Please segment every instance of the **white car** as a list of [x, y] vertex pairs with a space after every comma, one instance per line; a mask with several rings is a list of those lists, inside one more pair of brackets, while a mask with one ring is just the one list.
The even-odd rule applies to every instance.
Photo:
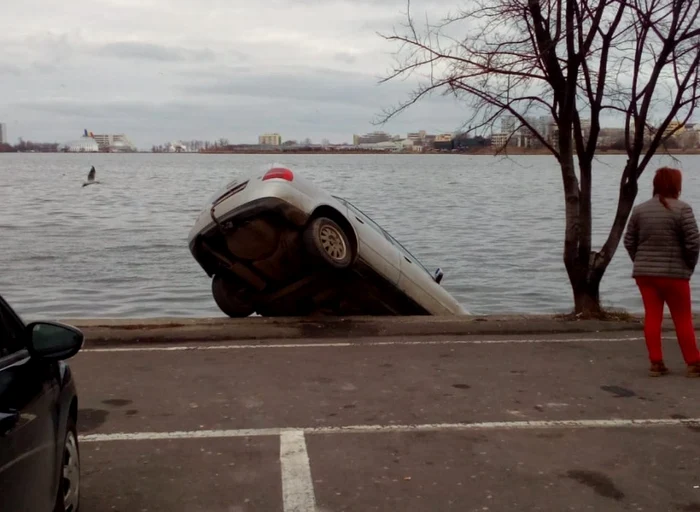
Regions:
[[348, 201], [331, 195], [287, 168], [273, 167], [264, 172], [250, 174], [233, 181], [218, 193], [197, 219], [188, 237], [190, 252], [212, 280], [212, 294], [219, 308], [230, 317], [245, 317], [255, 313], [264, 316], [302, 316], [316, 314], [347, 315], [459, 315], [468, 313], [440, 284], [444, 273], [438, 268], [433, 275], [398, 242], [371, 219]]

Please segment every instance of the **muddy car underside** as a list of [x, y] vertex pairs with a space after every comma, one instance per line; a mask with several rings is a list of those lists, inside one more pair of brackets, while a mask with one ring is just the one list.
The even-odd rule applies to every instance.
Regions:
[[331, 208], [321, 208], [309, 217], [279, 206], [218, 221], [216, 225], [194, 240], [193, 252], [202, 266], [212, 278], [212, 290], [216, 303], [223, 312], [232, 317], [243, 317], [255, 313], [265, 316], [428, 314], [425, 310], [407, 297], [357, 257], [358, 244], [350, 224], [340, 213]]

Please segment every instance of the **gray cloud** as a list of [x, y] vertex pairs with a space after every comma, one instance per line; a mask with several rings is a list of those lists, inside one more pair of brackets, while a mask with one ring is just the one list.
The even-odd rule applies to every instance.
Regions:
[[37, 62], [39, 61], [33, 63], [33, 67], [37, 72], [45, 74], [50, 74], [55, 72], [59, 70], [59, 66], [51, 63], [45, 62]]
[[240, 72], [228, 77], [193, 85], [185, 85], [182, 91], [189, 95], [214, 95], [285, 99], [308, 102], [376, 106], [380, 103], [391, 100], [397, 88], [393, 85], [379, 86], [377, 77], [365, 74], [326, 69], [307, 69], [299, 70], [280, 68], [276, 71], [267, 73], [253, 72]]
[[[376, 129], [372, 122], [384, 107], [395, 105], [412, 90], [412, 81], [377, 85], [378, 80], [391, 65], [391, 52], [396, 50], [373, 32], [389, 32], [405, 10], [406, 0], [271, 0], [261, 5], [237, 0], [148, 0], [101, 0], [97, 7], [93, 0], [54, 2], [50, 0], [27, 0], [30, 4], [8, 3], [0, 20], [0, 76], [0, 121], [7, 122], [10, 138], [65, 141], [78, 137], [84, 127], [96, 132], [126, 132], [141, 148], [168, 140], [225, 137], [232, 141], [251, 142], [263, 131], [280, 131], [285, 138], [328, 138], [337, 142], [350, 141], [352, 134]], [[423, 102], [383, 128], [398, 134], [422, 128], [432, 131], [449, 131], [459, 126], [465, 116], [451, 100], [437, 99]], [[437, 8], [436, 0], [411, 0], [417, 15]]]
[[349, 53], [343, 52], [339, 52], [334, 55], [335, 60], [349, 64], [353, 64], [353, 63], [357, 62], [358, 58], [354, 55]]
[[37, 111], [52, 114], [58, 114], [65, 117], [86, 118], [97, 120], [114, 119], [160, 113], [158, 108], [152, 104], [148, 103], [130, 102], [105, 102], [101, 111], [98, 103], [72, 100], [62, 100], [49, 100], [21, 103], [19, 106], [25, 109]]
[[210, 61], [214, 59], [214, 52], [208, 49], [197, 50], [175, 47], [170, 47], [152, 43], [128, 42], [114, 42], [102, 46], [97, 53], [102, 56], [112, 57], [129, 60], [136, 59], [171, 62], [191, 60], [200, 61]]
[[0, 75], [10, 75], [18, 77], [22, 74], [22, 70], [19, 66], [11, 64], [0, 63]]

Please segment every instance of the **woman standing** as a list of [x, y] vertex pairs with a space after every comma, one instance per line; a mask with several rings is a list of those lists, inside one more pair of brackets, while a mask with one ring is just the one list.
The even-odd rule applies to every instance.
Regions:
[[668, 305], [675, 327], [678, 341], [686, 364], [688, 377], [700, 377], [700, 352], [697, 347], [692, 315], [690, 280], [697, 264], [700, 251], [700, 236], [692, 207], [678, 199], [681, 193], [682, 175], [680, 170], [664, 167], [657, 170], [653, 183], [653, 198], [635, 207], [630, 218], [623, 243], [633, 262], [633, 274], [641, 293], [645, 310], [644, 331], [651, 366], [650, 376], [663, 376], [669, 371], [663, 360], [661, 338], [664, 304]]

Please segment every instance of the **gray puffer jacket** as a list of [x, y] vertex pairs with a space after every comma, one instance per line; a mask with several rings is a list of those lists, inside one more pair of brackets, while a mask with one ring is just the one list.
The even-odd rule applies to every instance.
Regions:
[[689, 279], [695, 270], [700, 252], [700, 237], [696, 220], [691, 206], [680, 200], [668, 199], [669, 210], [662, 204], [657, 195], [649, 200], [636, 206], [632, 212], [624, 239], [624, 245], [634, 263], [633, 277], [648, 276]]

